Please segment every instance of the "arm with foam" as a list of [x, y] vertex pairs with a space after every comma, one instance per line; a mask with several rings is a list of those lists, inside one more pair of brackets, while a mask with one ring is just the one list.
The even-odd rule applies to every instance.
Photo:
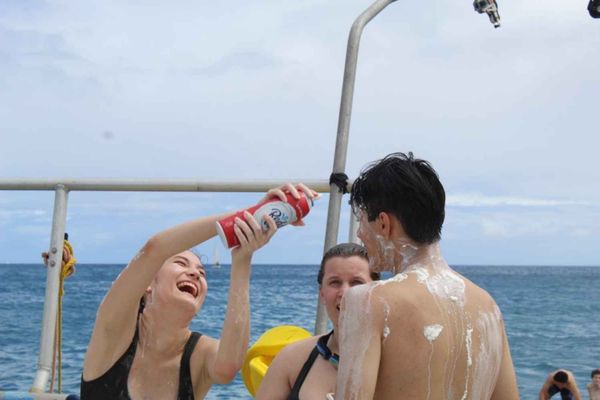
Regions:
[[212, 381], [218, 383], [229, 383], [235, 376], [242, 366], [248, 345], [250, 329], [249, 304], [249, 282], [251, 266], [251, 259], [254, 252], [266, 244], [277, 230], [274, 220], [267, 215], [265, 219], [269, 227], [268, 231], [263, 231], [258, 221], [249, 213], [245, 212], [246, 223], [237, 219], [234, 230], [240, 242], [240, 246], [232, 249], [232, 261], [230, 283], [226, 315], [220, 340], [213, 343], [207, 362], [208, 372]]
[[372, 399], [375, 392], [381, 357], [381, 341], [384, 319], [382, 311], [383, 307], [379, 298], [371, 295], [371, 289], [369, 285], [362, 285], [353, 288], [346, 292], [342, 301], [342, 313], [340, 317], [340, 360], [335, 400], [341, 400]]

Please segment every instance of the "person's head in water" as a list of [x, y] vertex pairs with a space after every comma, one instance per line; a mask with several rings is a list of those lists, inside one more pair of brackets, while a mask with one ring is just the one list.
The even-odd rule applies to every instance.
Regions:
[[191, 250], [188, 250], [177, 254], [167, 259], [159, 270], [151, 284], [146, 291], [143, 300], [143, 307], [147, 307], [154, 303], [163, 307], [175, 306], [174, 310], [182, 311], [189, 315], [190, 320], [199, 311], [205, 299], [208, 287], [206, 277], [206, 273], [198, 255]]
[[[394, 250], [394, 240], [402, 240], [415, 246], [430, 244], [439, 241], [445, 216], [445, 192], [436, 172], [427, 161], [414, 158], [412, 153], [393, 153], [368, 165], [353, 183], [350, 200], [353, 210], [360, 220], [359, 236], [367, 248], [372, 258], [391, 258], [384, 254]], [[384, 264], [389, 264], [392, 260], [376, 260], [372, 266], [379, 268]], [[391, 226], [401, 225], [393, 231]]]
[[554, 374], [553, 379], [554, 381], [560, 383], [567, 383], [569, 379], [568, 380], [568, 375], [566, 372], [562, 371], [558, 371]]
[[591, 373], [592, 382], [598, 387], [600, 387], [600, 369], [594, 369]]
[[345, 292], [351, 287], [380, 279], [379, 273], [373, 272], [369, 269], [369, 263], [366, 248], [354, 243], [343, 243], [334, 246], [325, 253], [322, 259], [317, 279], [320, 289], [320, 297], [333, 324], [335, 329], [337, 326], [342, 298]]

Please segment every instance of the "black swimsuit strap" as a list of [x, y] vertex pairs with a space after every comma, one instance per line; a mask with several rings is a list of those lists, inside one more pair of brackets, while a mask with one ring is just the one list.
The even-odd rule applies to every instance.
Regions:
[[190, 337], [186, 343], [184, 349], [181, 359], [179, 377], [178, 400], [194, 400], [194, 390], [191, 378], [190, 359], [196, 345], [201, 336], [201, 334], [197, 332], [192, 332]]
[[[291, 391], [286, 400], [299, 400], [299, 393], [305, 379], [313, 365], [320, 353], [319, 346], [315, 345], [309, 356], [298, 375]], [[329, 338], [333, 334], [333, 330], [326, 335], [319, 338], [318, 342], [324, 341], [326, 344]]]
[[287, 399], [288, 400], [299, 400], [299, 393], [302, 386], [314, 362], [319, 355], [319, 350], [315, 347], [310, 354], [297, 377], [293, 387]]
[[339, 362], [339, 355], [335, 353], [331, 352], [327, 344], [329, 338], [333, 335], [334, 331], [333, 330], [326, 335], [324, 335], [318, 339], [316, 347], [323, 358], [331, 362], [337, 366]]

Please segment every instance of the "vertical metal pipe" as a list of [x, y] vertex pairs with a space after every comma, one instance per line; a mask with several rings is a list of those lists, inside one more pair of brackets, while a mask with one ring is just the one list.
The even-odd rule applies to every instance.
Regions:
[[55, 187], [55, 195], [51, 239], [50, 243], [45, 296], [38, 364], [36, 375], [30, 391], [33, 392], [45, 392], [51, 373], [54, 351], [54, 347], [58, 302], [61, 269], [68, 197], [68, 190], [64, 185], [60, 184]]
[[[349, 130], [352, 108], [353, 96], [360, 39], [364, 27], [369, 22], [387, 6], [395, 0], [377, 0], [364, 11], [354, 22], [350, 31], [347, 48], [339, 117], [333, 169], [333, 173], [343, 173], [345, 170]], [[342, 194], [336, 185], [331, 184], [327, 223], [324, 248], [324, 253], [337, 243]], [[318, 300], [315, 328], [315, 334], [321, 334], [325, 332], [327, 325], [327, 315], [323, 304]]]

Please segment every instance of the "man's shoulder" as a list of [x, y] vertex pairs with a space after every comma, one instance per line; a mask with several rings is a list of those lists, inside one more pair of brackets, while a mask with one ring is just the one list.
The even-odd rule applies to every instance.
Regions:
[[464, 277], [462, 277], [465, 283], [465, 293], [468, 298], [475, 301], [479, 304], [485, 309], [493, 309], [497, 307], [497, 303], [488, 291], [474, 283], [468, 279]]
[[356, 290], [359, 286], [353, 288], [354, 295], [360, 297], [364, 301], [369, 301], [372, 307], [381, 308], [378, 306], [394, 306], [394, 308], [398, 306], [412, 308], [420, 303], [419, 299], [422, 295], [422, 288], [416, 285], [412, 285], [409, 276], [406, 281], [398, 280], [392, 280], [373, 282], [367, 285], [360, 285], [360, 289]]

